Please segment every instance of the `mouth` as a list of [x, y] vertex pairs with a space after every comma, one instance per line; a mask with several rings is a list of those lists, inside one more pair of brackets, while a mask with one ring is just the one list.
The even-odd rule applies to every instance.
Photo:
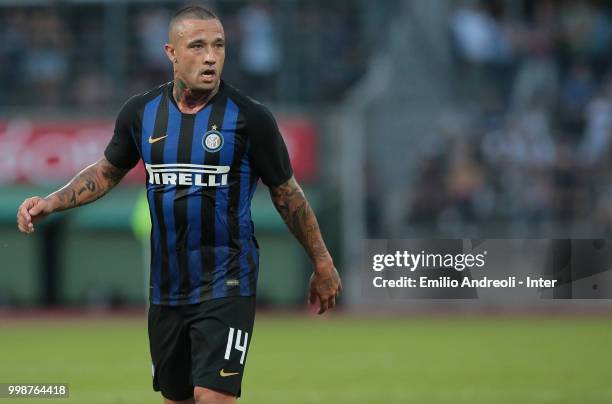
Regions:
[[201, 71], [199, 76], [201, 77], [204, 82], [213, 82], [216, 76], [216, 70], [213, 68], [208, 68]]

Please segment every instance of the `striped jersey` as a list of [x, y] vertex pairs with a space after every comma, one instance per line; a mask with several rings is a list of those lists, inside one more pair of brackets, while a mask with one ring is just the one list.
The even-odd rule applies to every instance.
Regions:
[[205, 107], [195, 114], [181, 113], [172, 95], [173, 81], [128, 100], [118, 115], [113, 136], [105, 151], [106, 160], [120, 168], [131, 169], [142, 159], [146, 172], [146, 186], [152, 226], [151, 243], [150, 303], [162, 305], [178, 305], [198, 303], [206, 300], [230, 296], [249, 296], [255, 294], [258, 271], [259, 252], [250, 211], [251, 201], [259, 179], [269, 186], [277, 186], [289, 180], [293, 174], [286, 147], [271, 113], [261, 104], [245, 96], [222, 80], [218, 91]]

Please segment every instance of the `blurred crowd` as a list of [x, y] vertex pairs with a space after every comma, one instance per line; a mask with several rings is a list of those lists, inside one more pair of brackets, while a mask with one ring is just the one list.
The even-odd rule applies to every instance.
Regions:
[[[167, 24], [172, 14], [182, 4], [176, 1], [134, 2], [110, 2], [101, 0], [72, 4], [59, 3], [50, 7], [31, 5], [0, 7], [0, 38], [3, 45], [0, 49], [0, 108], [45, 107], [115, 108], [129, 96], [171, 79], [171, 67], [163, 51], [163, 44], [167, 42]], [[224, 77], [252, 96], [267, 101], [300, 104], [333, 101], [341, 98], [344, 92], [364, 71], [366, 55], [360, 16], [364, 11], [358, 4], [348, 1], [339, 1], [332, 5], [319, 0], [310, 2], [292, 1], [229, 1], [207, 2], [222, 18], [228, 39], [226, 71]]]
[[418, 183], [411, 191], [412, 204], [406, 215], [410, 225], [434, 223], [437, 228], [451, 232], [474, 228], [494, 229], [496, 225], [524, 236], [559, 234], [550, 232], [557, 226], [565, 226], [573, 234], [603, 235], [612, 229], [612, 130], [612, 3], [600, 1], [561, 1], [541, 0], [518, 2], [487, 1], [458, 3], [449, 20], [449, 32], [453, 43], [456, 80], [457, 108], [440, 121], [441, 141], [430, 145], [421, 164]]

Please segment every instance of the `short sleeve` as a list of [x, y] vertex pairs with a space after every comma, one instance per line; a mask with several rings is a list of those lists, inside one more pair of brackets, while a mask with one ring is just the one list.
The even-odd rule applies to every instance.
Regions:
[[265, 185], [272, 187], [280, 185], [288, 181], [292, 177], [293, 172], [285, 143], [281, 135], [276, 122], [270, 111], [258, 103], [249, 115], [247, 123], [251, 140], [251, 163], [257, 173]]
[[130, 99], [121, 109], [116, 120], [113, 136], [106, 148], [104, 154], [107, 160], [115, 166], [124, 169], [130, 169], [134, 167], [140, 159], [140, 155], [133, 136], [134, 124], [136, 120], [136, 111], [134, 107], [134, 99]]

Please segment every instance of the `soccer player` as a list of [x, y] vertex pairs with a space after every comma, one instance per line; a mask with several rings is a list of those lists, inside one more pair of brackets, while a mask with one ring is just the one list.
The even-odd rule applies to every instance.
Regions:
[[322, 238], [316, 218], [293, 174], [285, 145], [272, 115], [264, 106], [243, 95], [221, 79], [225, 56], [225, 39], [223, 27], [217, 16], [205, 7], [189, 6], [178, 11], [169, 23], [169, 42], [164, 49], [173, 66], [174, 77], [172, 81], [129, 99], [119, 112], [113, 136], [101, 159], [83, 170], [64, 187], [44, 198], [27, 198], [18, 209], [17, 220], [20, 231], [27, 234], [34, 232], [34, 223], [51, 213], [87, 204], [105, 195], [142, 159], [145, 165], [148, 200], [152, 222], [151, 242], [150, 304], [148, 322], [154, 389], [160, 391], [166, 403], [235, 403], [241, 392], [241, 383], [253, 326], [259, 251], [250, 214], [250, 204], [259, 178], [269, 187], [271, 199], [290, 230], [304, 247], [314, 267], [309, 286], [310, 304], [319, 303], [319, 314], [333, 307], [341, 286], [340, 278]]

